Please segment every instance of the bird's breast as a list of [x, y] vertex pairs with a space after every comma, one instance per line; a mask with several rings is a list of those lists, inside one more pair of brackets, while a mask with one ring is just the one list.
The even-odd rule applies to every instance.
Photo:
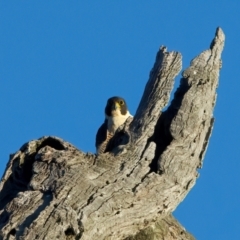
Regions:
[[132, 116], [129, 114], [125, 114], [127, 115], [122, 115], [118, 116], [108, 117], [108, 131], [111, 133], [115, 133], [115, 132], [118, 128], [120, 126], [123, 124], [124, 124], [124, 123], [129, 116]]

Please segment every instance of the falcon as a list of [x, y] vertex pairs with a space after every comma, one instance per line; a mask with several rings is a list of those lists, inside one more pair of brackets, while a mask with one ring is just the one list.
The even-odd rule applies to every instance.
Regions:
[[129, 113], [126, 102], [123, 98], [114, 96], [108, 99], [105, 109], [105, 120], [98, 130], [96, 136], [96, 141], [95, 143], [97, 154], [101, 154], [102, 153], [107, 152], [109, 143], [111, 139], [114, 135], [117, 129], [123, 124], [124, 124], [128, 117], [134, 117]]

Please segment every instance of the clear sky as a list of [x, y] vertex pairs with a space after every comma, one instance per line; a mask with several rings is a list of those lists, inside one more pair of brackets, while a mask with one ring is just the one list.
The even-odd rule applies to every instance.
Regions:
[[25, 142], [46, 135], [59, 136], [85, 152], [94, 152], [95, 133], [104, 119], [104, 109], [106, 101], [109, 97], [116, 95], [122, 96], [127, 100], [131, 113], [135, 113], [159, 46], [163, 44], [170, 50], [180, 51], [183, 55], [183, 67], [187, 67], [191, 59], [208, 48], [218, 26], [222, 27], [226, 35], [226, 43], [223, 55], [223, 67], [221, 71], [217, 103], [214, 114], [216, 121], [202, 170], [196, 185], [177, 209], [174, 214], [181, 224], [199, 240], [218, 239], [216, 240], [240, 239], [240, 173], [239, 121], [240, 63], [239, 41], [240, 35], [240, 1], [215, 0], [187, 1], [161, 1], [157, 0], [145, 1], [134, 0], [130, 1], [79, 1], [75, 0], [67, 1], [58, 0], [46, 1], [0, 1], [0, 107], [1, 111], [0, 124], [0, 177], [4, 170], [10, 154], [18, 150]]

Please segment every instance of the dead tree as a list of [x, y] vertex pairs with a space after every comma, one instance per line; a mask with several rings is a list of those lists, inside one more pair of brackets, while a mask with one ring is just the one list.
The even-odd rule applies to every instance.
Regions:
[[213, 110], [216, 100], [216, 92], [221, 64], [221, 54], [224, 43], [224, 34], [219, 27], [209, 49], [203, 52], [191, 61], [190, 67], [183, 71], [180, 84], [167, 110], [161, 111], [168, 103], [175, 78], [181, 69], [181, 54], [177, 52], [167, 52], [166, 47], [161, 47], [157, 54], [155, 63], [152, 69], [140, 103], [133, 121], [124, 125], [118, 132], [114, 140], [114, 145], [111, 152], [98, 155], [82, 152], [69, 143], [55, 137], [46, 137], [25, 143], [16, 154], [11, 155], [0, 184], [0, 239], [79, 239], [83, 240], [118, 239], [195, 239], [170, 215], [173, 211], [184, 198], [194, 185], [198, 176], [198, 170], [201, 166], [211, 133], [213, 125]]

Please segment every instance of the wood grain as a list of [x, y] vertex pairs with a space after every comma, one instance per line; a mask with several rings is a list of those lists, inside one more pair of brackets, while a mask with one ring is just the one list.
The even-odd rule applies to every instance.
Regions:
[[120, 239], [195, 239], [170, 215], [185, 197], [194, 185], [199, 175], [198, 170], [202, 165], [205, 152], [207, 148], [213, 125], [213, 111], [216, 101], [216, 92], [221, 64], [221, 55], [224, 44], [224, 33], [218, 28], [210, 48], [193, 59], [189, 67], [183, 71], [181, 82], [167, 110], [163, 111], [169, 101], [175, 78], [181, 70], [182, 62], [180, 52], [167, 52], [166, 47], [161, 47], [158, 52], [141, 100], [134, 119], [122, 128], [116, 138], [122, 138], [112, 147], [111, 152], [98, 155], [88, 153], [84, 153], [65, 141], [56, 137], [44, 137], [24, 144], [19, 151], [11, 155], [0, 184], [0, 239], [79, 239], [83, 240]]

